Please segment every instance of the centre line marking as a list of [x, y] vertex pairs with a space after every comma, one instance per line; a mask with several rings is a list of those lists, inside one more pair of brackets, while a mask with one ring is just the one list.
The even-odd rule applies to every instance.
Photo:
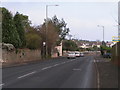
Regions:
[[43, 70], [48, 69], [53, 67], [54, 66], [50, 66], [40, 69]]
[[23, 75], [19, 77], [18, 78], [18, 79], [31, 75], [37, 72], [35, 71], [32, 72], [24, 75]]
[[76, 69], [73, 69], [73, 71], [80, 71], [82, 70], [78, 68], [74, 68]]
[[55, 65], [42, 68], [41, 70], [45, 70], [56, 66], [67, 63], [68, 62], [74, 61], [75, 59], [68, 61], [57, 64], [55, 64]]
[[60, 63], [63, 64], [65, 64], [65, 62]]
[[66, 61], [67, 63], [71, 61]]
[[60, 64], [56, 64], [53, 66], [58, 66]]

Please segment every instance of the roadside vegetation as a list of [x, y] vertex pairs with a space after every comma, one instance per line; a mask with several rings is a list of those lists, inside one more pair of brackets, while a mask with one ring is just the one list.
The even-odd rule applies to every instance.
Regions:
[[64, 40], [63, 43], [63, 50], [70, 51], [79, 51], [79, 48], [77, 44], [75, 44], [77, 43], [71, 40]]
[[[8, 10], [7, 9], [3, 7], [4, 8], [0, 8], [2, 11], [2, 43], [6, 43], [11, 44], [17, 49], [21, 49], [28, 48], [32, 50], [38, 49], [42, 50], [41, 51], [42, 56], [46, 56], [46, 53], [48, 57], [51, 57], [51, 54], [55, 47], [60, 45], [61, 41], [62, 42], [63, 48], [63, 50], [70, 51], [101, 51], [102, 56], [105, 52], [111, 53], [111, 48], [104, 45], [99, 48], [95, 45], [95, 46], [90, 45], [92, 46], [88, 48], [81, 48], [80, 46], [81, 42], [83, 44], [89, 43], [87, 44], [93, 43], [97, 43], [95, 42], [83, 40], [67, 39], [66, 40], [66, 36], [69, 35], [70, 30], [69, 29], [67, 26], [67, 23], [63, 20], [65, 19], [58, 19], [57, 16], [53, 16], [52, 18], [45, 19], [43, 23], [39, 25], [35, 26], [33, 26], [31, 21], [29, 20], [29, 16], [22, 14], [18, 12], [14, 15]], [[46, 21], [47, 23], [47, 28], [46, 25]]]
[[[53, 16], [53, 17], [48, 19], [47, 22], [47, 32], [46, 29], [46, 18], [43, 23], [43, 24], [37, 26], [33, 26], [30, 20], [29, 21], [29, 16], [22, 14], [21, 14], [18, 12], [14, 15], [8, 10], [7, 9], [3, 7], [4, 8], [0, 8], [2, 12], [2, 43], [8, 43], [14, 45], [15, 48], [17, 49], [22, 48], [22, 49], [26, 48], [33, 49], [41, 49], [41, 52], [45, 51], [43, 49], [47, 48], [46, 54], [47, 52], [48, 56], [51, 56], [52, 49], [56, 46], [60, 44], [62, 40], [64, 40], [66, 36], [69, 32], [70, 31], [68, 27], [67, 29], [67, 23], [62, 18], [61, 20], [56, 17], [58, 16]], [[42, 44], [46, 41], [47, 47]]]
[[101, 45], [100, 50], [101, 48], [101, 55], [104, 55], [104, 53], [111, 53], [111, 49], [113, 48], [109, 47], [106, 46], [102, 45]]

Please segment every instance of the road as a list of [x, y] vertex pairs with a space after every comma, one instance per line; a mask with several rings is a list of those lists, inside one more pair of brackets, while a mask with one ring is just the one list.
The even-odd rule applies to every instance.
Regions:
[[19, 66], [6, 68], [3, 68], [2, 78], [3, 78], [1, 86], [4, 88], [97, 88], [97, 79], [96, 68], [94, 62], [94, 57], [92, 56], [87, 56], [83, 57], [79, 57], [75, 59], [68, 59], [64, 57], [62, 58], [52, 59], [47, 61], [43, 61], [36, 63], [27, 64]]

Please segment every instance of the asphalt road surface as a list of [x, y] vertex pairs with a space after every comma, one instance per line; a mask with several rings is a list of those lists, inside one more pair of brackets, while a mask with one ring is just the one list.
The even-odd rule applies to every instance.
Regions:
[[0, 84], [3, 88], [97, 88], [97, 78], [96, 69], [94, 61], [94, 57], [92, 56], [87, 56], [83, 57], [79, 57], [75, 59], [60, 58], [48, 60], [49, 61], [43, 61], [31, 64], [27, 64], [19, 66], [6, 68], [3, 68], [2, 72], [2, 84]]

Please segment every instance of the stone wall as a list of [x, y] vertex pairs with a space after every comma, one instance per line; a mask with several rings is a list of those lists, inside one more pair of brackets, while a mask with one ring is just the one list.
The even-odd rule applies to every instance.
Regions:
[[40, 60], [41, 58], [41, 51], [39, 50], [34, 50], [24, 49], [20, 49], [12, 51], [8, 51], [4, 49], [2, 51], [2, 59], [4, 62], [5, 63], [17, 63], [24, 62], [28, 61], [26, 62], [31, 61]]

